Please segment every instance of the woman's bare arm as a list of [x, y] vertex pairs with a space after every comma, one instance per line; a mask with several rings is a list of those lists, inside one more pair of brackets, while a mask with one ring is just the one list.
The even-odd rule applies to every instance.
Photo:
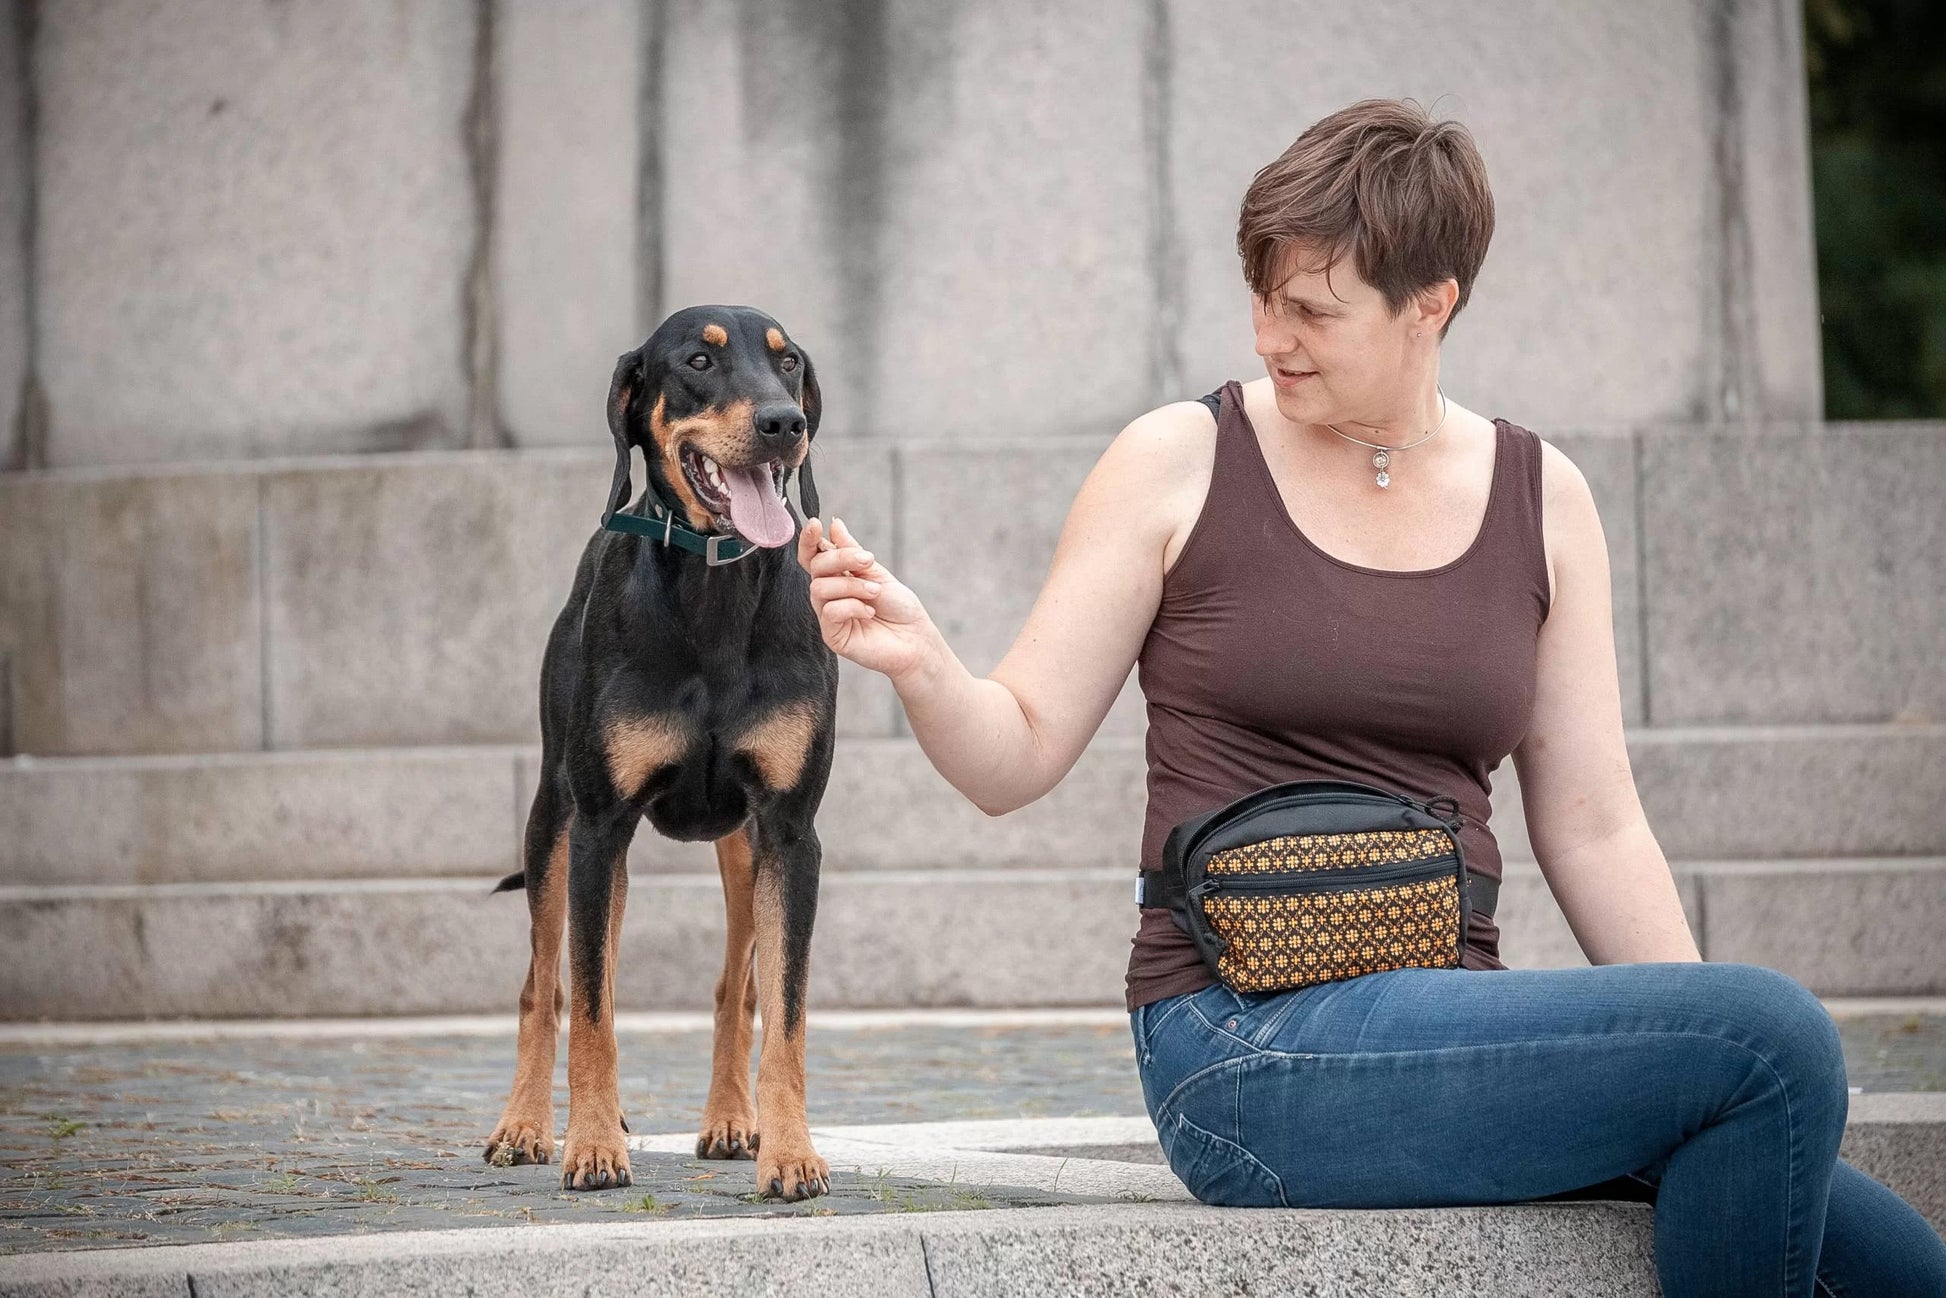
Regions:
[[1133, 666], [1159, 605], [1164, 574], [1200, 510], [1213, 462], [1214, 428], [1206, 410], [1194, 403], [1180, 403], [1143, 415], [1121, 432], [1089, 474], [1069, 511], [1046, 581], [1019, 636], [991, 675], [976, 679], [956, 656], [913, 595], [835, 521], [828, 550], [814, 521], [800, 539], [800, 560], [812, 576], [812, 597], [826, 642], [843, 655], [892, 678], [919, 744], [942, 775], [987, 814], [1000, 815], [1038, 799], [1067, 773], [1095, 733]]
[[1640, 806], [1625, 745], [1613, 638], [1609, 566], [1601, 525], [1587, 482], [1565, 455], [1544, 445], [1544, 518], [1555, 583], [1553, 601], [1539, 638], [1536, 697], [1529, 731], [1513, 755], [1535, 856], [1585, 955], [1594, 963], [1700, 960], [1668, 866]]

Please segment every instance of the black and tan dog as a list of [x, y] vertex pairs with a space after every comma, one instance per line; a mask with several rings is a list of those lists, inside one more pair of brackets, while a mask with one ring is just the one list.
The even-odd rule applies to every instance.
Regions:
[[[526, 889], [532, 923], [530, 968], [521, 996], [517, 1071], [510, 1100], [485, 1150], [490, 1163], [548, 1162], [553, 1152], [552, 1080], [562, 995], [558, 959], [565, 920], [571, 987], [568, 1120], [562, 1186], [590, 1190], [630, 1184], [613, 1019], [615, 964], [627, 885], [625, 855], [640, 818], [673, 840], [714, 840], [729, 922], [724, 966], [716, 988], [712, 1077], [696, 1151], [706, 1158], [756, 1158], [759, 1193], [794, 1200], [825, 1192], [829, 1169], [810, 1141], [804, 1106], [805, 988], [822, 850], [813, 823], [832, 761], [837, 664], [821, 637], [791, 541], [797, 533], [785, 490], [795, 474], [807, 515], [819, 509], [807, 458], [822, 404], [811, 361], [772, 318], [746, 307], [694, 307], [672, 314], [639, 349], [619, 358], [606, 407], [618, 457], [604, 528], [589, 541], [547, 645], [541, 679], [542, 774], [525, 833], [525, 869], [500, 886]], [[747, 1076], [754, 1010], [762, 1002], [763, 1036], [754, 1106]], [[629, 509], [631, 447], [643, 450], [649, 482], [643, 497]]]

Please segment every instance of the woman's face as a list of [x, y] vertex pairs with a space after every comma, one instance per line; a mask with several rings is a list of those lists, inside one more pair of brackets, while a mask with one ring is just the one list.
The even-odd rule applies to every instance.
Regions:
[[1424, 373], [1436, 371], [1438, 323], [1427, 324], [1426, 304], [1412, 303], [1394, 317], [1380, 292], [1362, 279], [1346, 255], [1326, 275], [1321, 262], [1292, 254], [1290, 274], [1268, 299], [1252, 295], [1255, 348], [1273, 381], [1278, 409], [1288, 420], [1298, 424], [1357, 423], [1375, 427], [1414, 420]]

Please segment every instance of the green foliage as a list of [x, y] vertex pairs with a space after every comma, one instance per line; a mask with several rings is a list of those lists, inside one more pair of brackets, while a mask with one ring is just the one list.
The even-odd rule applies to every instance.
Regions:
[[1809, 82], [1813, 181], [1827, 417], [1837, 419], [1946, 417], [1946, 5], [1936, 0], [1805, 0], [1806, 58]]

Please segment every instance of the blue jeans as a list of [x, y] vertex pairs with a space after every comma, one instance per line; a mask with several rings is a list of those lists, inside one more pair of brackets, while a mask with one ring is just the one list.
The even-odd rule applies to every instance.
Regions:
[[1508, 1203], [1552, 1196], [1628, 1176], [1654, 1194], [1656, 1264], [1666, 1296], [1946, 1295], [1946, 1246], [1918, 1213], [1885, 1187], [1836, 1159], [1848, 1102], [1837, 1031], [1822, 1006], [1800, 984], [1774, 971], [1732, 964], [1651, 964], [1534, 971], [1399, 970], [1282, 993], [1239, 994], [1219, 985], [1138, 1007], [1130, 1017], [1146, 1104], [1171, 1167], [1200, 1201], [1227, 1205], [1362, 1208]]

